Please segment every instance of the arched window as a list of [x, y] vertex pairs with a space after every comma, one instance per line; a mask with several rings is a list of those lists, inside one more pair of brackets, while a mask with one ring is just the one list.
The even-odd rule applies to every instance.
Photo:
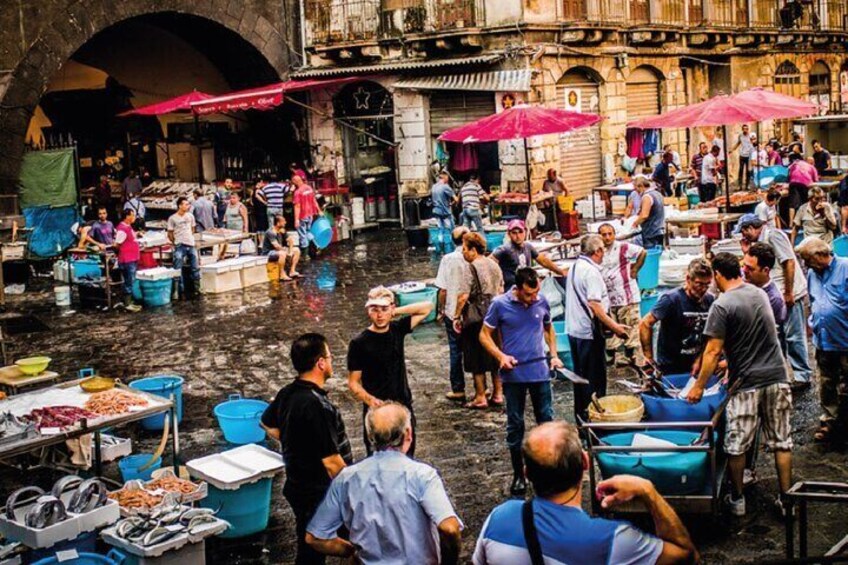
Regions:
[[[775, 83], [774, 88], [776, 92], [797, 98], [801, 98], [801, 77], [800, 70], [791, 62], [786, 60], [777, 67], [774, 78]], [[780, 120], [775, 122], [775, 133], [783, 140], [788, 140], [791, 129], [791, 121], [787, 120]]]
[[831, 106], [831, 88], [830, 69], [823, 61], [817, 61], [810, 72], [809, 82], [810, 100], [814, 103], [819, 104], [822, 108], [820, 112], [822, 115], [827, 113]]

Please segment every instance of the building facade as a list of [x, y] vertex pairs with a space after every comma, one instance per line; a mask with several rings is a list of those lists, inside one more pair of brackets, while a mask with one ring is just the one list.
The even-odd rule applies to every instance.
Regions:
[[[351, 182], [369, 175], [374, 165], [395, 166], [402, 194], [424, 194], [429, 189], [431, 165], [436, 159], [458, 171], [480, 170], [485, 180], [506, 190], [525, 186], [524, 148], [512, 142], [482, 145], [474, 150], [440, 146], [435, 139], [447, 129], [495, 112], [515, 101], [596, 113], [606, 117], [598, 126], [563, 136], [548, 136], [531, 140], [530, 157], [533, 183], [540, 183], [549, 167], [557, 169], [577, 196], [622, 174], [636, 143], [649, 142], [626, 128], [628, 122], [712, 97], [759, 86], [819, 102], [825, 113], [848, 112], [848, 11], [845, 0], [814, 0], [802, 3], [778, 0], [332, 0], [305, 0], [305, 20], [301, 31], [305, 67], [292, 73], [296, 77], [359, 76], [363, 81], [312, 96], [311, 103], [321, 111], [311, 113], [310, 133], [315, 165]], [[665, 130], [650, 146], [669, 144], [684, 156], [715, 131]], [[759, 124], [760, 138], [789, 138], [791, 124]], [[334, 122], [329, 116], [350, 120], [388, 143]], [[730, 129], [731, 147], [737, 132]]]

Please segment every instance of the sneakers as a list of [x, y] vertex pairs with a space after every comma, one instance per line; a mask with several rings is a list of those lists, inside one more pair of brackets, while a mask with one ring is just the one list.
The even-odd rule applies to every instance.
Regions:
[[129, 312], [133, 313], [140, 312], [143, 308], [139, 305], [134, 303], [130, 303], [130, 304], [125, 306], [125, 309]]
[[758, 479], [754, 470], [745, 468], [743, 475], [743, 486], [748, 486], [757, 482]]
[[736, 516], [745, 516], [746, 512], [746, 508], [745, 499], [744, 495], [738, 499], [734, 499], [732, 494], [726, 495], [724, 500], [730, 511], [731, 515]]

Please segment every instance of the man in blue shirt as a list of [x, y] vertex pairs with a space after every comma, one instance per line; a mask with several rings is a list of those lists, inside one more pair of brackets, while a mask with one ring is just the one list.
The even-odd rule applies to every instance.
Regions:
[[[457, 563], [460, 549], [462, 524], [449, 500], [442, 481], [435, 469], [406, 455], [412, 443], [413, 432], [410, 411], [399, 403], [389, 402], [368, 411], [365, 428], [376, 451], [366, 459], [344, 470], [333, 480], [327, 493], [307, 528], [306, 540], [315, 550], [326, 555], [355, 558], [356, 563], [388, 565]], [[348, 539], [342, 539], [337, 533], [343, 525], [349, 532]]]
[[848, 258], [834, 257], [828, 244], [817, 238], [807, 238], [796, 250], [809, 268], [807, 274], [811, 311], [810, 322], [813, 333], [813, 343], [816, 349], [816, 358], [820, 373], [820, 396], [823, 413], [820, 428], [813, 437], [816, 441], [829, 443], [833, 446], [844, 444], [848, 430], [848, 401], [842, 391], [848, 384]]
[[449, 174], [444, 171], [439, 174], [439, 180], [433, 186], [431, 192], [431, 197], [433, 205], [432, 213], [434, 218], [438, 221], [439, 229], [439, 240], [440, 246], [448, 247], [450, 239], [450, 235], [454, 228], [454, 222], [452, 210], [452, 206], [456, 199], [456, 195], [449, 183]]
[[[483, 526], [473, 557], [474, 565], [528, 565], [535, 562], [556, 563], [616, 564], [614, 565], [697, 562], [697, 551], [679, 517], [648, 480], [633, 476], [619, 475], [598, 484], [597, 493], [603, 508], [608, 510], [633, 499], [640, 499], [654, 519], [656, 536], [645, 533], [624, 522], [591, 517], [581, 509], [583, 478], [589, 462], [575, 427], [565, 422], [552, 422], [538, 426], [529, 433], [523, 447], [528, 477], [533, 485], [536, 498], [525, 502], [510, 500], [494, 509]], [[536, 537], [540, 552], [538, 561], [532, 558], [527, 540]]]
[[[493, 300], [487, 313], [480, 335], [481, 343], [498, 362], [500, 367], [499, 375], [502, 380], [507, 414], [507, 442], [510, 452], [514, 475], [510, 491], [513, 496], [523, 496], [526, 491], [521, 445], [524, 434], [524, 413], [526, 396], [529, 391], [537, 424], [553, 420], [552, 394], [550, 382], [550, 370], [564, 366], [557, 355], [556, 338], [551, 322], [550, 307], [545, 298], [539, 296], [540, 284], [537, 273], [530, 267], [518, 269], [515, 276], [515, 285], [508, 291]], [[500, 333], [500, 347], [495, 343], [494, 336], [496, 332]], [[547, 341], [549, 357], [545, 354], [544, 345]]]

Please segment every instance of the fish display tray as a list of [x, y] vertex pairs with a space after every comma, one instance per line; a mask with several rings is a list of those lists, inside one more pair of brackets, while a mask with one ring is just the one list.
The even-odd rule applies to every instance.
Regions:
[[[68, 513], [69, 517], [63, 521], [44, 528], [31, 528], [9, 517], [4, 513], [0, 515], [0, 532], [8, 539], [18, 541], [28, 547], [35, 549], [46, 548], [63, 541], [72, 540], [81, 534], [115, 523], [120, 517], [120, 510], [117, 502], [110, 500], [102, 506], [84, 514]], [[35, 502], [21, 507], [16, 510], [16, 515], [23, 516]]]
[[103, 530], [101, 536], [105, 542], [112, 546], [123, 550], [138, 557], [158, 557], [168, 552], [178, 550], [187, 544], [202, 542], [207, 538], [222, 533], [228, 529], [229, 525], [226, 521], [218, 519], [205, 525], [192, 534], [185, 531], [162, 543], [150, 546], [143, 546], [133, 543], [118, 536], [113, 526]]

